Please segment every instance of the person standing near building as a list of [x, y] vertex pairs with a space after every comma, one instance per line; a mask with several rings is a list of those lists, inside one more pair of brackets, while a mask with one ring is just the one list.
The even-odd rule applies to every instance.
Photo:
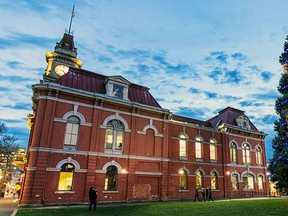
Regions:
[[202, 188], [201, 192], [202, 196], [201, 202], [202, 201], [206, 202], [205, 189], [206, 188]]
[[212, 191], [210, 187], [208, 189], [209, 192], [208, 193], [209, 197], [208, 195], [208, 201], [211, 201], [209, 200], [214, 201], [213, 197], [212, 199]]
[[200, 203], [199, 193], [197, 187], [195, 190], [195, 194], [194, 201], [195, 202], [197, 198]]
[[96, 211], [96, 205], [97, 197], [97, 193], [94, 188], [95, 187], [90, 187], [89, 194], [89, 210], [92, 210], [92, 204], [93, 206], [94, 211]]

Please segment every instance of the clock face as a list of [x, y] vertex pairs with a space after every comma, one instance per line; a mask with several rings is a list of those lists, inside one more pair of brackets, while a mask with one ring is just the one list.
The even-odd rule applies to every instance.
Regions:
[[62, 65], [57, 65], [55, 68], [55, 73], [60, 76], [62, 76], [66, 73], [68, 72], [69, 68], [68, 66]]

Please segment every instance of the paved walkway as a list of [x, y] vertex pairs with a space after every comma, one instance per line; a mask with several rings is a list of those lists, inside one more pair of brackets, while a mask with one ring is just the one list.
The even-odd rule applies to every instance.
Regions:
[[0, 198], [0, 215], [3, 216], [11, 216], [16, 214], [18, 206], [18, 199], [16, 198], [11, 197], [13, 196], [7, 196], [9, 197]]

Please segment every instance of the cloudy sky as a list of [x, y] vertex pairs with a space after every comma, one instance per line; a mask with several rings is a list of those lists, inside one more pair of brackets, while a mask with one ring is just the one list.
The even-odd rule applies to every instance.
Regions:
[[144, 0], [72, 0], [68, 1], [52, 0], [18, 0], [12, 1], [0, 0], [0, 107], [0, 121], [6, 123], [10, 133], [17, 135], [20, 146], [27, 147], [29, 135], [26, 122], [27, 114], [32, 113], [31, 106], [32, 84], [39, 82], [46, 67], [45, 52], [54, 50], [55, 43], [59, 42], [69, 25], [72, 7], [75, 3], [75, 15], [72, 25], [75, 43], [78, 50], [78, 58], [84, 62], [83, 69], [107, 75], [122, 75], [131, 82], [149, 87], [151, 92], [161, 105], [174, 113], [202, 120], [206, 120], [214, 116], [222, 109], [230, 106], [244, 111], [258, 129], [268, 134], [266, 141], [267, 157], [272, 158], [271, 140], [275, 135], [273, 131], [273, 123], [277, 117], [274, 110], [274, 102], [279, 95], [277, 87], [281, 74], [281, 66], [278, 62], [278, 58], [282, 51], [285, 38], [288, 33], [288, 0]]

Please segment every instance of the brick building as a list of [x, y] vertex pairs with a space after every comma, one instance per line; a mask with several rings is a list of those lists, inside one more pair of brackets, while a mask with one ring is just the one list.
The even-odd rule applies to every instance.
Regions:
[[222, 110], [217, 115], [206, 121], [202, 121], [173, 114], [168, 109], [162, 108], [150, 93], [148, 88], [128, 81], [122, 76], [106, 76], [81, 69], [82, 63], [77, 57], [77, 51], [75, 47], [72, 35], [65, 34], [60, 42], [56, 44], [54, 51], [46, 53], [47, 67], [41, 81], [33, 86], [33, 114], [29, 114], [29, 123], [31, 130], [28, 148], [28, 158], [20, 204], [22, 205], [64, 203], [82, 203], [88, 201], [88, 190], [92, 186], [98, 189], [98, 202], [112, 202], [146, 200], [160, 200], [193, 199], [195, 190], [211, 186], [214, 197], [245, 196], [266, 196], [268, 191], [268, 181], [266, 176], [265, 139], [266, 134], [256, 128], [243, 111], [229, 107]]

